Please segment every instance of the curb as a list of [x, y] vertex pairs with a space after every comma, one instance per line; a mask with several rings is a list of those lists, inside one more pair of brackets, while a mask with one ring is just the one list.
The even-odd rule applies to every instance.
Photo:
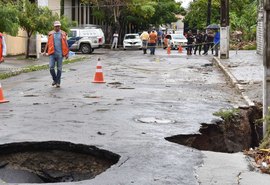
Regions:
[[219, 67], [226, 77], [230, 82], [236, 89], [241, 95], [248, 105], [248, 106], [253, 107], [255, 106], [255, 103], [249, 98], [245, 92], [245, 90], [244, 88], [239, 82], [236, 78], [222, 63], [217, 57], [214, 57], [212, 60], [213, 64]]
[[[16, 68], [8, 72], [0, 73], [0, 80], [2, 80], [15, 76], [19, 75], [23, 73], [26, 73], [31, 72], [44, 70], [49, 68], [49, 65], [47, 64], [38, 64], [36, 65], [32, 65], [20, 68]], [[67, 65], [68, 64], [77, 62], [81, 61], [85, 59], [85, 57], [77, 57], [75, 58], [74, 58], [66, 60], [63, 61], [63, 65]]]

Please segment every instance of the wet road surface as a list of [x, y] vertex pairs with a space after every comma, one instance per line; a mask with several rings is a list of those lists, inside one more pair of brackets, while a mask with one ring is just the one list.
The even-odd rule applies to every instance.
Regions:
[[[227, 85], [224, 77], [221, 72], [211, 65], [211, 56], [194, 56], [188, 57], [184, 54], [178, 54], [175, 50], [169, 57], [164, 50], [158, 50], [156, 56], [143, 55], [141, 51], [119, 51], [99, 50], [87, 60], [75, 64], [65, 65], [61, 89], [51, 87], [51, 80], [48, 71], [43, 71], [24, 74], [2, 81], [6, 99], [10, 100], [10, 104], [0, 104], [0, 144], [15, 142], [56, 140], [93, 145], [121, 155], [120, 161], [115, 165], [94, 179], [71, 184], [90, 185], [125, 185], [129, 184], [144, 185], [154, 184], [159, 185], [173, 185], [177, 184], [186, 185], [198, 184], [196, 177], [195, 170], [203, 161], [203, 155], [200, 151], [166, 141], [164, 138], [172, 135], [197, 133], [201, 123], [209, 123], [215, 118], [212, 114], [220, 109], [239, 105], [243, 105], [243, 101], [237, 93]], [[103, 70], [107, 84], [91, 84], [99, 56], [103, 65]]]

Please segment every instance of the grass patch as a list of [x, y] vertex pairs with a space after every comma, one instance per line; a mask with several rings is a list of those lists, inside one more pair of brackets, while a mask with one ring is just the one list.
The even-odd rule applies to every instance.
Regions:
[[[23, 73], [27, 73], [31, 72], [44, 70], [49, 69], [49, 65], [47, 64], [43, 65], [35, 65], [26, 67], [19, 70], [5, 73], [0, 74], [0, 80], [6, 79], [11, 77], [16, 76]], [[87, 57], [79, 57], [77, 58], [65, 60], [63, 61], [63, 65], [74, 63], [81, 61]]]
[[234, 108], [232, 109], [222, 109], [219, 111], [212, 114], [219, 117], [220, 117], [225, 121], [229, 121], [233, 119], [235, 117], [239, 115], [240, 111], [238, 108]]

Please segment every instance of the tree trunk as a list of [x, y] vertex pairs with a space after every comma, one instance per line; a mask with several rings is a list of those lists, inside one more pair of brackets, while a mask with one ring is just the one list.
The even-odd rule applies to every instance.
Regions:
[[27, 45], [26, 56], [27, 60], [29, 58], [30, 46], [30, 39], [31, 35], [30, 38], [28, 35], [27, 40]]

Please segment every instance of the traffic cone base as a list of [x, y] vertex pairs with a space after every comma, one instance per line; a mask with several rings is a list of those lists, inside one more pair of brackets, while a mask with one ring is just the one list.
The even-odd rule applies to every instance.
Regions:
[[5, 100], [0, 100], [0, 103], [6, 103], [10, 101], [8, 100], [3, 99]]
[[167, 54], [170, 55], [171, 53], [171, 47], [169, 45], [167, 49]]
[[9, 102], [9, 101], [5, 99], [3, 93], [1, 83], [0, 85], [0, 103], [5, 103]]
[[183, 49], [181, 45], [179, 45], [178, 52], [181, 53], [183, 52]]
[[96, 71], [94, 79], [92, 82], [93, 83], [106, 83], [104, 80], [104, 78], [101, 64], [99, 61], [96, 67]]

